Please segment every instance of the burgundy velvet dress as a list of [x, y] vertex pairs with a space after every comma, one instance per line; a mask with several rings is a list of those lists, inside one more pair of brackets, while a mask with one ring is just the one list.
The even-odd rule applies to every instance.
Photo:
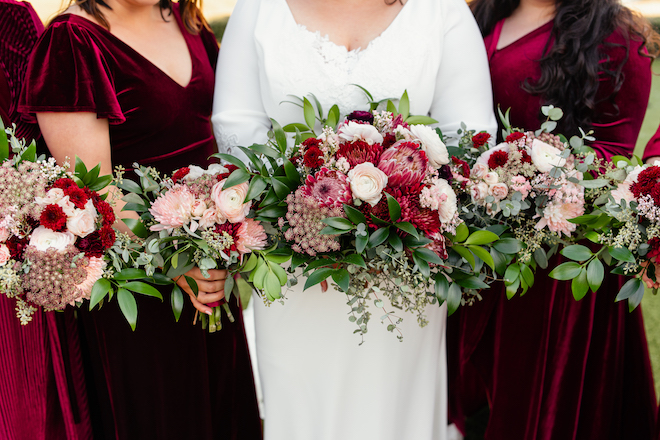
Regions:
[[[0, 438], [18, 440], [63, 439], [90, 439], [92, 434], [87, 402], [78, 335], [72, 310], [61, 313], [37, 311], [28, 325], [22, 326], [16, 316], [15, 301], [0, 293]], [[30, 140], [38, 136], [38, 127], [20, 120], [17, 110], [18, 99], [29, 56], [36, 41], [43, 30], [43, 25], [29, 3], [6, 0], [0, 0], [0, 97], [0, 117], [6, 127], [16, 123], [16, 136]]]
[[[136, 332], [132, 332], [114, 300], [91, 312], [81, 310], [81, 332], [95, 439], [219, 439], [261, 439], [261, 428], [240, 307], [232, 302], [235, 323], [224, 322], [222, 331], [210, 335], [198, 325], [192, 326], [194, 308], [187, 300], [180, 321], [176, 324], [171, 310], [169, 292], [163, 291], [164, 303], [149, 297], [137, 297], [139, 314]], [[38, 42], [29, 67], [20, 110], [31, 119], [38, 112], [93, 112], [109, 121], [113, 163], [128, 168], [135, 162], [156, 167], [165, 174], [188, 164], [206, 165], [215, 148], [210, 122], [215, 71], [218, 49], [214, 36], [204, 29], [197, 37], [186, 31], [175, 3], [174, 17], [186, 41], [192, 61], [192, 79], [183, 87], [104, 28], [80, 16], [65, 14], [55, 19]]]
[[[615, 303], [614, 299], [623, 280], [619, 277], [607, 275], [598, 293], [589, 293], [579, 303], [572, 297], [570, 283], [549, 279], [547, 270], [538, 270], [534, 287], [523, 296], [508, 300], [501, 284], [483, 293], [484, 300], [471, 307], [465, 307], [448, 319], [448, 341], [450, 418], [464, 431], [465, 418], [486, 405], [491, 407], [485, 439], [492, 440], [651, 439], [654, 433], [656, 404], [651, 367], [640, 307], [630, 314], [625, 303]], [[520, 85], [527, 77], [534, 81], [541, 74], [537, 61], [551, 35], [552, 21], [500, 50], [496, 48], [503, 21], [484, 39], [489, 55], [495, 102], [504, 110], [510, 107], [513, 126], [534, 130], [540, 127], [542, 100], [525, 92]], [[632, 155], [648, 101], [651, 79], [650, 60], [636, 53], [640, 43], [631, 42], [629, 57], [623, 68], [625, 81], [616, 98], [617, 111], [611, 102], [603, 101], [598, 106], [594, 126], [596, 141], [592, 146], [601, 156]], [[616, 66], [626, 56], [625, 48], [604, 45], [605, 52]], [[610, 82], [602, 75], [598, 95], [607, 96], [612, 89]], [[620, 34], [613, 34], [605, 42], [619, 44], [626, 42]], [[559, 265], [559, 259], [553, 258], [550, 264]]]
[[658, 127], [656, 134], [650, 139], [646, 146], [643, 156], [644, 160], [648, 158], [656, 156], [660, 156], [660, 127]]

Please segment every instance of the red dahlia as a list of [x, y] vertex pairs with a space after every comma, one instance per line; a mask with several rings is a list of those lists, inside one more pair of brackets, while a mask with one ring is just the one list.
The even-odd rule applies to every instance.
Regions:
[[75, 186], [70, 186], [63, 189], [65, 195], [69, 196], [69, 200], [73, 203], [75, 207], [80, 209], [84, 209], [85, 205], [89, 199], [89, 198], [84, 190]]
[[382, 145], [384, 149], [386, 149], [390, 147], [394, 144], [396, 143], [396, 137], [393, 133], [388, 133], [384, 135], [383, 145], [382, 143]]
[[521, 150], [522, 159], [520, 160], [524, 163], [532, 163], [532, 159], [531, 157], [526, 150]]
[[310, 168], [317, 168], [324, 164], [323, 155], [320, 149], [316, 146], [311, 146], [306, 148], [305, 147], [305, 152], [303, 157], [303, 161], [304, 165]]
[[470, 168], [467, 162], [458, 158], [454, 156], [451, 157], [451, 158], [454, 164], [458, 166], [458, 173], [462, 176], [466, 178], [470, 178]]
[[488, 165], [490, 169], [494, 169], [506, 165], [508, 158], [508, 152], [501, 150], [493, 152], [490, 156], [488, 160]]
[[638, 198], [643, 195], [649, 195], [658, 182], [660, 178], [660, 166], [652, 166], [641, 171], [636, 182], [631, 185], [630, 189], [634, 196]]
[[29, 241], [28, 237], [19, 238], [13, 234], [5, 243], [9, 250], [12, 259], [20, 261], [23, 260], [23, 254], [25, 249], [28, 245]]
[[188, 167], [183, 167], [178, 170], [173, 174], [172, 179], [174, 183], [176, 183], [180, 180], [184, 178], [190, 172], [190, 168]]
[[114, 212], [112, 208], [108, 203], [103, 200], [99, 200], [94, 203], [95, 207], [97, 211], [102, 217], [102, 221], [103, 225], [108, 226], [112, 226], [116, 219]]
[[57, 180], [56, 180], [51, 187], [52, 188], [57, 188], [64, 189], [73, 186], [77, 187], [77, 185], [72, 179], [68, 178], [61, 178]]
[[524, 133], [520, 132], [513, 132], [506, 137], [505, 141], [508, 142], [513, 142], [524, 137], [525, 135]]
[[114, 229], [108, 225], [104, 225], [98, 232], [101, 243], [104, 249], [110, 248], [114, 243], [116, 239], [116, 235]]
[[660, 256], [660, 238], [655, 237], [648, 241], [650, 248], [646, 256], [649, 259]]
[[475, 148], [479, 148], [486, 144], [491, 137], [491, 135], [487, 133], [483, 132], [477, 134], [472, 137], [472, 141]]
[[380, 157], [383, 151], [383, 146], [377, 143], [369, 145], [366, 141], [358, 140], [351, 143], [345, 143], [341, 144], [337, 153], [337, 157], [345, 157], [349, 163], [351, 168], [361, 163], [369, 162], [375, 164], [377, 164]]
[[84, 252], [85, 256], [90, 257], [94, 257], [99, 258], [103, 257], [105, 249], [101, 240], [100, 236], [99, 231], [95, 231], [83, 238], [79, 238], [76, 242], [76, 247], [80, 250]]
[[53, 204], [48, 204], [44, 209], [41, 214], [40, 219], [40, 224], [47, 228], [57, 232], [63, 231], [66, 227], [67, 217], [63, 210], [59, 205]]

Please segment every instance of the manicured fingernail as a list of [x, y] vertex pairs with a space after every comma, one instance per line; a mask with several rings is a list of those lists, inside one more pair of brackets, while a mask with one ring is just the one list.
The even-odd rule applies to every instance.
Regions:
[[214, 314], [210, 311], [206, 311], [205, 313], [210, 316], [210, 315]]

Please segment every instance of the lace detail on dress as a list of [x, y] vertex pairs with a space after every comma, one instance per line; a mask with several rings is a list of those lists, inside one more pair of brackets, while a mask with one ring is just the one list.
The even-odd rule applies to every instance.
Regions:
[[233, 154], [233, 149], [239, 145], [239, 139], [237, 133], [228, 133], [222, 125], [216, 125], [214, 128], [219, 151], [224, 152], [228, 154]]

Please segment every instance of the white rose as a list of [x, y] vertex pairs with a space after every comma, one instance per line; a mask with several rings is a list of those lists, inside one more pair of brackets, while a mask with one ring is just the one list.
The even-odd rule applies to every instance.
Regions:
[[91, 200], [88, 200], [84, 210], [76, 209], [74, 215], [67, 218], [67, 229], [76, 236], [83, 238], [95, 231], [96, 227], [96, 221], [98, 214]]
[[508, 143], [504, 142], [486, 151], [479, 156], [476, 161], [477, 164], [481, 164], [488, 165], [488, 161], [490, 157], [494, 152], [499, 151], [503, 151], [508, 153], [510, 149]]
[[454, 216], [457, 211], [457, 198], [455, 192], [445, 179], [439, 179], [435, 184], [434, 192], [440, 196], [440, 199], [444, 199], [446, 195], [445, 201], [439, 205], [438, 210], [440, 221], [445, 224], [449, 223], [453, 220]]
[[420, 141], [422, 149], [424, 150], [429, 160], [429, 164], [434, 168], [440, 168], [441, 166], [449, 163], [449, 156], [446, 146], [441, 139], [435, 130], [428, 126], [422, 125], [410, 125], [410, 132]]
[[493, 185], [499, 182], [499, 177], [497, 173], [493, 171], [491, 171], [486, 173], [483, 177], [484, 182], [489, 185]]
[[202, 168], [198, 166], [194, 165], [189, 165], [188, 168], [189, 168], [189, 172], [183, 179], [184, 182], [189, 182], [195, 180], [199, 178], [203, 175], [205, 174], [205, 170]]
[[56, 204], [59, 205], [67, 216], [68, 217], [73, 216], [76, 210], [76, 208], [74, 204], [70, 201], [69, 196], [65, 196], [59, 200]]
[[35, 197], [35, 201], [38, 205], [45, 206], [51, 204], [57, 204], [64, 196], [64, 191], [60, 188], [51, 188], [46, 194], [44, 198], [39, 197]]
[[226, 181], [226, 179], [213, 185], [211, 197], [215, 204], [217, 213], [221, 218], [225, 218], [231, 223], [235, 223], [242, 222], [249, 212], [252, 201], [244, 202], [249, 186], [247, 182], [223, 190], [223, 186]]
[[197, 199], [193, 202], [192, 207], [192, 216], [196, 218], [201, 218], [201, 217], [207, 209], [206, 203], [201, 200]]
[[1, 246], [0, 244], [0, 266], [4, 266], [11, 258], [11, 254], [8, 247], [6, 245], [2, 244]]
[[354, 197], [359, 199], [374, 206], [379, 202], [382, 196], [382, 192], [388, 181], [388, 176], [382, 171], [369, 162], [365, 162], [355, 166], [348, 174], [348, 179]]
[[488, 191], [489, 195], [491, 195], [498, 201], [506, 198], [508, 194], [508, 188], [506, 184], [504, 183], [496, 183], [494, 184], [489, 186], [489, 190]]
[[208, 169], [205, 172], [205, 174], [213, 175], [227, 173], [229, 169], [219, 164], [215, 163], [210, 165], [209, 165]]
[[34, 247], [40, 251], [45, 251], [50, 248], [54, 248], [59, 251], [63, 251], [68, 246], [75, 242], [75, 236], [70, 232], [55, 232], [43, 226], [40, 226], [33, 230], [31, 235], [29, 245]]
[[545, 173], [551, 171], [554, 166], [562, 166], [565, 164], [566, 160], [560, 157], [561, 151], [554, 147], [535, 138], [532, 143], [531, 152], [531, 158], [533, 163], [537, 168], [540, 171]]
[[479, 184], [474, 185], [470, 188], [470, 192], [472, 199], [476, 204], [484, 200], [488, 194], [489, 185], [484, 182], [480, 182]]
[[479, 178], [483, 178], [488, 171], [489, 169], [487, 165], [482, 163], [475, 163], [471, 171], [471, 177]]
[[350, 121], [341, 127], [338, 133], [339, 138], [349, 142], [353, 142], [361, 139], [371, 146], [375, 143], [383, 143], [383, 137], [374, 126], [367, 124], [361, 124], [354, 121]]

